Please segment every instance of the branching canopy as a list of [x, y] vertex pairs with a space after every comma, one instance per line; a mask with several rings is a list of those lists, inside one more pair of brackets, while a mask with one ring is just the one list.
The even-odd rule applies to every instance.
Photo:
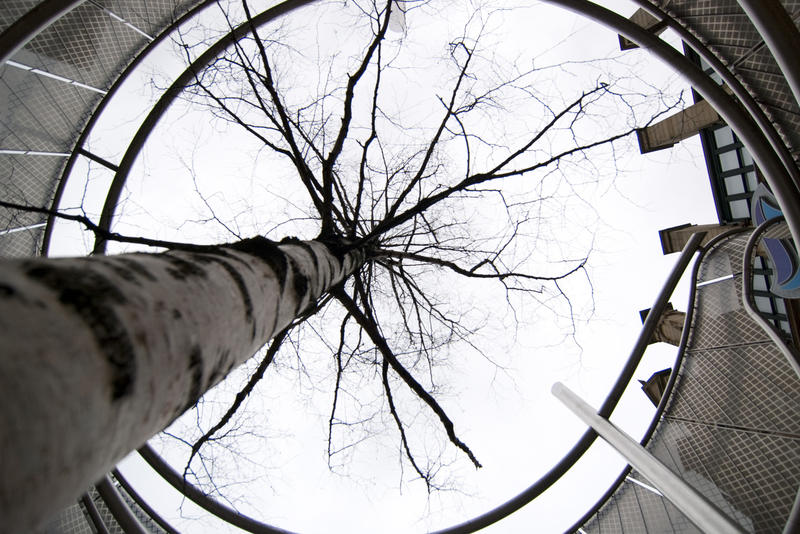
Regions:
[[[329, 385], [327, 456], [331, 467], [338, 470], [344, 457], [382, 428], [393, 437], [407, 467], [431, 490], [445, 487], [440, 470], [457, 456], [480, 468], [480, 450], [471, 450], [466, 422], [450, 416], [443, 401], [448, 371], [471, 357], [485, 358], [502, 371], [501, 361], [482, 336], [498, 336], [500, 324], [510, 337], [519, 325], [530, 326], [525, 314], [535, 306], [561, 317], [566, 337], [573, 335], [580, 315], [569, 302], [573, 278], [587, 278], [594, 220], [573, 219], [585, 191], [613, 171], [613, 157], [630, 142], [631, 134], [679, 102], [665, 103], [663, 94], [628, 88], [631, 80], [602, 75], [604, 59], [595, 65], [598, 77], [588, 85], [577, 78], [565, 85], [575, 64], [537, 66], [523, 58], [511, 62], [495, 52], [500, 43], [495, 22], [504, 12], [478, 8], [460, 23], [458, 33], [438, 34], [424, 21], [442, 7], [420, 1], [362, 0], [318, 7], [273, 27], [254, 27], [248, 0], [220, 9], [230, 25], [249, 24], [249, 34], [199, 73], [183, 94], [188, 106], [202, 110], [216, 128], [254, 150], [249, 181], [253, 197], [227, 201], [226, 183], [188, 161], [196, 209], [204, 215], [176, 226], [213, 226], [224, 235], [244, 238], [252, 231], [278, 239], [289, 233], [344, 248], [362, 247], [368, 258], [359, 271], [268, 344], [241, 389], [226, 402], [203, 400], [168, 432], [186, 444], [185, 476], [193, 482], [217, 483], [210, 491], [225, 492], [214, 466], [217, 448], [234, 450], [244, 434], [254, 431], [236, 415], [272, 368], [291, 370], [314, 387]], [[201, 246], [101, 231], [88, 216], [63, 214], [106, 240], [177, 248]], [[190, 61], [200, 48], [189, 34], [179, 46]], [[323, 372], [308, 371], [312, 364], [321, 364]], [[441, 436], [432, 446], [429, 433]]]

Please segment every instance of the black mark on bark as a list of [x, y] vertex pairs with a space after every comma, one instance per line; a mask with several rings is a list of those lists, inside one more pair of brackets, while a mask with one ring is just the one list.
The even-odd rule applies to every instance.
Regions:
[[242, 299], [245, 311], [245, 320], [252, 324], [254, 320], [253, 317], [253, 305], [249, 290], [240, 272], [233, 266], [225, 260], [215, 257], [209, 257], [202, 260], [205, 261], [216, 263], [224, 269], [233, 280], [236, 285]]
[[113, 261], [107, 261], [106, 266], [110, 268], [114, 272], [116, 276], [132, 284], [137, 286], [141, 286], [141, 283], [135, 274], [125, 266], [119, 264]]
[[122, 398], [131, 393], [136, 377], [136, 366], [134, 346], [127, 331], [116, 312], [115, 305], [124, 305], [128, 302], [123, 293], [104, 276], [96, 272], [71, 266], [65, 267], [40, 264], [32, 264], [25, 270], [28, 276], [57, 293], [60, 303], [74, 311], [90, 330], [99, 348], [111, 368], [112, 401]]
[[261, 236], [258, 236], [227, 245], [228, 248], [249, 254], [258, 258], [267, 263], [273, 271], [277, 274], [279, 283], [282, 289], [285, 283], [287, 268], [287, 257], [275, 242]]
[[326, 246], [332, 255], [336, 257], [340, 262], [344, 261], [345, 255], [353, 248], [344, 243], [340, 240], [317, 240]]
[[187, 371], [191, 378], [191, 383], [187, 402], [184, 411], [192, 407], [200, 397], [203, 392], [202, 384], [203, 370], [203, 365], [202, 352], [199, 346], [194, 346], [189, 355]]
[[319, 268], [318, 259], [316, 255], [313, 247], [308, 243], [304, 241], [298, 241], [292, 243], [304, 249], [308, 253], [310, 257], [315, 270]]
[[331, 273], [335, 273], [339, 270], [341, 265], [339, 265], [335, 264], [333, 258], [332, 260], [330, 256], [326, 256], [328, 265]]
[[252, 264], [238, 255], [231, 254], [229, 250], [227, 244], [205, 252], [203, 253], [207, 255], [212, 254], [220, 256], [237, 263], [248, 269], [252, 273], [254, 270]]
[[166, 253], [159, 255], [159, 257], [169, 262], [171, 266], [165, 270], [176, 280], [186, 280], [187, 278], [194, 277], [206, 278], [207, 274], [205, 270], [196, 264], [196, 262], [189, 261]]
[[133, 258], [124, 256], [113, 257], [113, 261], [114, 261], [123, 265], [136, 274], [140, 278], [153, 282], [157, 282], [157, 277], [141, 262]]
[[14, 297], [17, 293], [16, 289], [11, 286], [4, 283], [0, 283], [0, 298], [7, 298]]
[[296, 261], [289, 256], [287, 256], [291, 264], [293, 277], [293, 287], [297, 300], [297, 306], [294, 313], [298, 313], [303, 299], [306, 295], [309, 289], [309, 280], [307, 276], [301, 272]]
[[212, 387], [220, 380], [226, 376], [232, 367], [232, 362], [229, 363], [230, 351], [224, 349], [220, 354], [218, 359], [213, 368], [210, 374], [206, 385], [206, 389], [210, 389]]

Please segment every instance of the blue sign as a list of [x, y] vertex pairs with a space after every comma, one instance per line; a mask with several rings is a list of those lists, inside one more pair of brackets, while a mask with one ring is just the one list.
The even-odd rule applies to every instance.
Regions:
[[[798, 261], [798, 252], [791, 239], [787, 238], [782, 239], [764, 238], [763, 242], [769, 257], [775, 267], [775, 275], [772, 280], [770, 291], [776, 295], [785, 298], [800, 298], [800, 261]], [[781, 210], [774, 196], [762, 182], [754, 191], [751, 203], [752, 222], [754, 226], [758, 226], [764, 222], [783, 215]]]

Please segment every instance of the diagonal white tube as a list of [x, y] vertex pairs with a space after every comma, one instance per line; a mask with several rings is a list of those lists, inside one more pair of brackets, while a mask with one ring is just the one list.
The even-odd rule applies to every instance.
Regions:
[[725, 534], [745, 532], [741, 527], [701, 494], [677, 475], [634, 440], [606, 419], [598, 415], [594, 409], [573, 392], [558, 381], [552, 388], [552, 393], [569, 409], [591, 427], [638, 471], [644, 475], [652, 485], [680, 510], [703, 532]]

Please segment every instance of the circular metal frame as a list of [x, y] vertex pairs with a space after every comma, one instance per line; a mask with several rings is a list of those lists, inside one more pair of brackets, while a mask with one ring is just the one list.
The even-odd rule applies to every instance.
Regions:
[[[699, 69], [683, 56], [656, 37], [615, 13], [583, 0], [546, 0], [604, 24], [650, 51], [686, 77], [697, 90], [705, 96], [738, 134], [758, 162], [787, 216], [790, 231], [797, 241], [800, 236], [800, 174], [788, 150], [762, 110], [743, 86], [701, 42], [673, 19], [645, 0], [633, 0], [666, 22], [721, 75], [744, 108]], [[178, 77], [152, 108], [132, 139], [118, 167], [104, 204], [99, 227], [109, 230], [121, 192], [131, 168], [150, 134], [169, 106], [194, 77], [224, 49], [250, 32], [250, 25], [246, 21], [210, 47]], [[438, 531], [438, 534], [474, 532], [502, 519], [535, 499], [572, 467], [598, 437], [592, 430], [586, 432], [554, 467], [527, 489], [493, 510], [461, 524]], [[150, 51], [176, 28], [210, 5], [212, 0], [203, 0], [164, 30], [138, 54], [112, 85], [93, 113], [80, 135], [61, 175], [52, 205], [57, 209], [70, 172], [90, 131], [117, 90]], [[5, 60], [50, 23], [82, 2], [74, 0], [67, 4], [49, 0], [27, 15], [0, 36], [0, 60]], [[248, 531], [275, 534], [289, 532], [235, 513], [207, 496], [181, 478], [179, 491], [196, 502], [205, 502], [212, 513]], [[639, 345], [649, 340], [647, 322], [640, 340], [598, 413], [605, 417], [610, 416], [632, 377], [643, 351]], [[655, 415], [642, 441], [647, 442], [654, 432], [671, 392], [689, 335], [685, 327], [675, 367]], [[288, 0], [255, 16], [252, 23], [257, 27], [314, 0]], [[158, 464], [167, 465], [148, 446], [139, 451], [165, 480], [171, 478]], [[595, 507], [575, 524], [574, 530], [602, 505], [628, 474], [626, 469]], [[42, 245], [43, 255], [48, 249], [54, 218], [49, 217]], [[105, 250], [105, 242], [99, 239], [94, 247], [97, 254]], [[651, 313], [653, 329], [659, 313]], [[691, 257], [689, 253], [683, 263], [684, 269]], [[784, 73], [794, 79], [798, 72]], [[691, 313], [687, 311], [687, 324], [691, 323]], [[693, 283], [690, 300], [694, 298], [695, 287]], [[715, 238], [714, 243], [730, 234]], [[695, 275], [700, 264], [699, 260], [695, 267]]]

